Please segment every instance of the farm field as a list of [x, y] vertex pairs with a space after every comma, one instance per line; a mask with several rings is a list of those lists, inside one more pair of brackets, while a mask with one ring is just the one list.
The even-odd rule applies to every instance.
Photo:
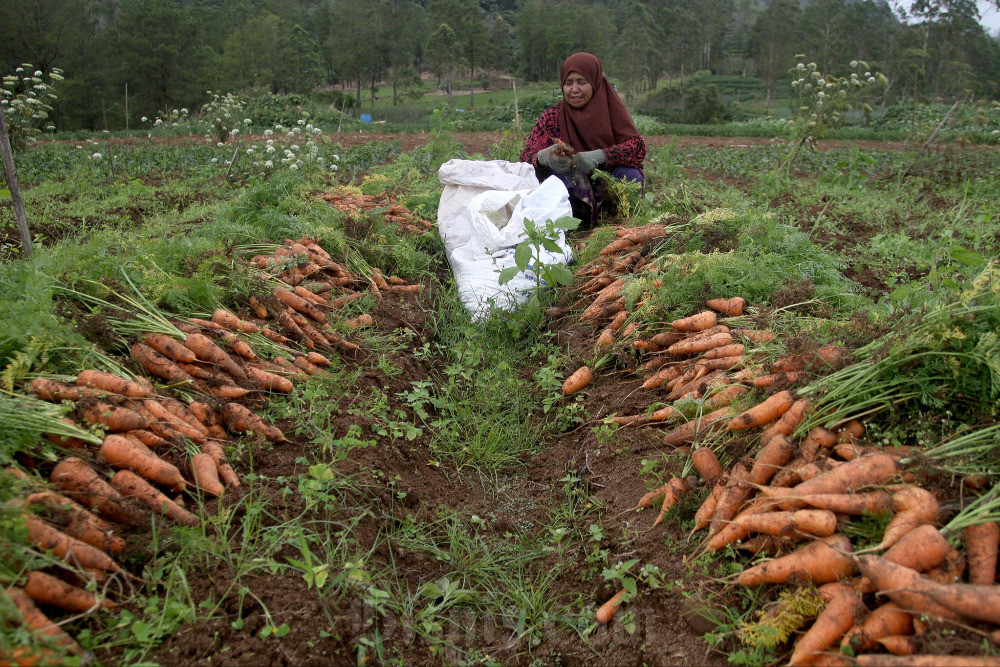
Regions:
[[[994, 597], [959, 611], [945, 597], [958, 581], [994, 585], [997, 573], [972, 553], [973, 534], [1000, 519], [998, 400], [1000, 396], [1000, 149], [949, 144], [928, 148], [888, 142], [822, 142], [782, 168], [791, 147], [782, 140], [650, 136], [646, 192], [621, 192], [620, 212], [592, 230], [569, 232], [577, 257], [571, 286], [543, 291], [523, 310], [474, 323], [461, 305], [434, 221], [441, 192], [436, 169], [449, 158], [516, 159], [523, 136], [498, 132], [454, 133], [439, 129], [424, 134], [329, 134], [294, 152], [282, 168], [249, 157], [228, 166], [234, 148], [192, 140], [45, 142], [18, 157], [37, 254], [21, 258], [10, 199], [0, 199], [0, 383], [0, 583], [11, 592], [47, 575], [108, 599], [73, 610], [38, 603], [66, 634], [40, 634], [15, 621], [14, 594], [1, 597], [0, 653], [13, 662], [204, 664], [784, 664], [813, 651], [852, 663], [856, 654], [898, 650], [999, 659]], [[79, 516], [37, 494], [58, 489], [102, 517], [106, 560], [88, 567], [31, 528], [42, 522], [68, 530]], [[147, 476], [145, 465], [113, 452], [107, 441], [152, 449], [166, 463], [154, 485], [179, 507], [164, 517], [162, 497], [145, 506], [128, 470]], [[788, 578], [751, 582], [751, 567], [809, 544], [830, 553]], [[914, 613], [897, 613], [893, 641], [839, 639], [889, 601]], [[69, 457], [124, 494], [118, 519], [95, 487], [62, 482]], [[888, 550], [911, 533], [940, 547], [938, 559], [889, 561]], [[189, 361], [150, 363], [150, 333], [188, 341]], [[204, 454], [233, 468], [221, 491], [193, 470]], [[870, 507], [825, 509], [801, 500], [817, 493], [868, 498]], [[134, 380], [126, 389], [87, 388], [87, 369]], [[809, 629], [840, 608], [839, 634], [820, 640]], [[595, 611], [622, 590], [626, 597], [608, 624], [595, 621]], [[116, 409], [139, 415], [141, 436], [112, 423]], [[788, 512], [770, 533], [749, 521], [768, 510]], [[923, 573], [903, 584], [882, 572], [902, 563]], [[584, 365], [594, 379], [568, 394], [563, 382]], [[704, 502], [717, 499], [714, 522], [701, 526]], [[743, 298], [740, 312], [706, 301]], [[774, 409], [770, 417], [745, 412], [762, 402]], [[708, 325], [684, 319], [708, 311]]]

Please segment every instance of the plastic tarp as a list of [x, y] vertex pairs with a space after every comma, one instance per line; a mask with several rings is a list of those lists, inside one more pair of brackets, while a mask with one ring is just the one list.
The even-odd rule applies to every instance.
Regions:
[[[440, 167], [438, 177], [444, 188], [438, 209], [438, 228], [444, 243], [447, 257], [455, 278], [460, 298], [475, 319], [483, 319], [492, 309], [513, 310], [529, 299], [538, 279], [531, 266], [502, 287], [498, 282], [500, 270], [515, 266], [514, 249], [523, 239], [525, 219], [540, 223], [573, 215], [566, 187], [557, 177], [549, 177], [539, 185], [532, 164], [512, 163], [503, 160], [485, 161], [451, 159]], [[574, 255], [561, 229], [555, 240], [561, 251], [557, 253], [542, 249], [541, 261], [546, 264], [570, 264]]]

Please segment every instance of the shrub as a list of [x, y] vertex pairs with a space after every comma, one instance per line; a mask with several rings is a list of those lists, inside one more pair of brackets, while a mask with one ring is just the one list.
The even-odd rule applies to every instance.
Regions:
[[53, 131], [55, 126], [47, 122], [52, 108], [51, 103], [57, 99], [55, 92], [55, 84], [63, 79], [61, 70], [55, 67], [49, 72], [47, 83], [44, 74], [30, 63], [25, 63], [16, 69], [14, 74], [5, 76], [0, 84], [0, 106], [2, 106], [13, 150], [18, 151], [37, 138], [42, 129]]

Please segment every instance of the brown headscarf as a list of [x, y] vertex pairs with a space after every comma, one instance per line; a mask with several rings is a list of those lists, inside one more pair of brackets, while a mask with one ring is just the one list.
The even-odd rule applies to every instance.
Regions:
[[582, 52], [570, 56], [563, 63], [560, 84], [564, 82], [571, 72], [578, 72], [590, 82], [594, 90], [592, 99], [582, 109], [575, 109], [563, 99], [556, 105], [561, 138], [578, 151], [604, 149], [622, 143], [626, 138], [640, 135], [628, 112], [610, 83], [604, 75], [600, 61], [593, 54]]

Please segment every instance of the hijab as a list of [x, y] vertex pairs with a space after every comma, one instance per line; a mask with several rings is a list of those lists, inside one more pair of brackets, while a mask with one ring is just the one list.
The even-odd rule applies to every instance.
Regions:
[[563, 98], [557, 106], [560, 136], [577, 151], [602, 149], [622, 143], [626, 138], [640, 135], [628, 112], [610, 83], [604, 75], [600, 61], [592, 54], [582, 52], [569, 56], [563, 64], [561, 74], [561, 86], [572, 71], [581, 74], [593, 86], [593, 97], [583, 108], [577, 109], [571, 106]]

